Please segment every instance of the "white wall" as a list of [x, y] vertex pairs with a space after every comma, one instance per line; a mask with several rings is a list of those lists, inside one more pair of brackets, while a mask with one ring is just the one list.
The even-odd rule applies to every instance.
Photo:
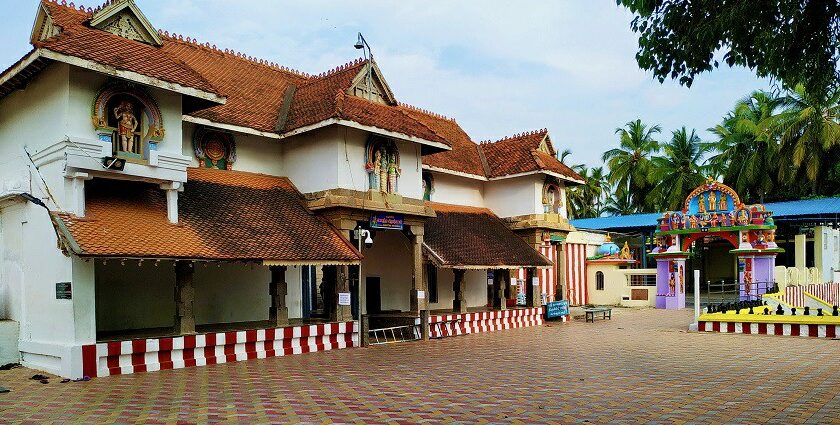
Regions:
[[432, 172], [433, 178], [433, 191], [431, 195], [431, 200], [436, 202], [465, 205], [479, 207], [484, 207], [484, 188], [485, 182], [478, 180], [437, 172]]
[[814, 265], [820, 272], [824, 282], [831, 282], [834, 278], [834, 270], [840, 270], [840, 230], [834, 229], [824, 226], [816, 226], [814, 229], [814, 252], [815, 260]]
[[[279, 176], [284, 176], [282, 165], [282, 145], [284, 141], [253, 135], [238, 133], [233, 133], [236, 148], [237, 158], [231, 168], [235, 170]], [[184, 122], [182, 128], [182, 154], [191, 158], [193, 167], [198, 167], [198, 160], [195, 156], [192, 143], [195, 130], [197, 126], [191, 123]]]
[[[331, 126], [282, 140], [282, 170], [303, 193], [339, 188], [361, 191], [368, 191], [369, 181], [365, 166], [365, 149], [369, 133], [360, 130], [338, 126]], [[401, 175], [398, 181], [398, 193], [409, 198], [422, 199], [422, 172], [419, 154], [420, 146], [414, 143], [396, 141], [400, 156]]]
[[[380, 278], [380, 283], [382, 310], [393, 310], [408, 311], [410, 307], [410, 294], [413, 271], [413, 257], [409, 239], [399, 231], [395, 230], [380, 231], [376, 231], [373, 247], [363, 249], [364, 258], [362, 265], [362, 274], [365, 278], [369, 276], [375, 276]], [[365, 288], [363, 285], [362, 290], [364, 295]], [[364, 304], [361, 305], [365, 314]]]
[[485, 206], [489, 208], [501, 217], [509, 217], [532, 214], [540, 214], [544, 212], [542, 201], [542, 187], [545, 178], [541, 175], [529, 175], [506, 179], [489, 181], [485, 184], [484, 197]]
[[[466, 302], [468, 307], [481, 307], [487, 304], [487, 270], [467, 270], [464, 277]], [[453, 306], [454, 296], [453, 284], [454, 282], [454, 273], [453, 269], [445, 268], [438, 268], [437, 273], [438, 295], [438, 303], [429, 303], [429, 310], [451, 310]]]

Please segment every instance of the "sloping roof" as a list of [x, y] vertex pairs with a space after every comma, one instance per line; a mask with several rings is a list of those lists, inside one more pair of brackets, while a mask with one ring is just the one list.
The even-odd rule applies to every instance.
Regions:
[[132, 71], [146, 76], [215, 94], [222, 95], [207, 79], [185, 63], [169, 55], [163, 50], [148, 44], [124, 38], [111, 33], [90, 27], [86, 23], [92, 17], [92, 12], [80, 10], [48, 1], [42, 1], [43, 6], [47, 9], [55, 24], [61, 28], [61, 32], [57, 35], [42, 41], [37, 41], [33, 43], [36, 48], [41, 48], [63, 54], [88, 60], [122, 70]]
[[176, 258], [203, 260], [243, 260], [268, 261], [280, 264], [329, 264], [356, 262], [361, 258], [355, 248], [322, 218], [309, 211], [304, 205], [302, 196], [286, 178], [243, 172], [190, 168], [184, 193], [179, 194], [179, 224], [171, 224], [167, 219], [165, 193], [155, 185], [141, 182], [94, 179], [86, 184], [86, 216], [81, 218], [65, 213], [52, 213], [67, 230], [67, 234], [78, 247], [73, 249], [77, 255], [99, 257]]
[[[815, 220], [840, 220], [840, 197], [825, 198], [778, 202], [764, 204], [766, 209], [772, 212], [775, 221], [790, 221], [810, 219]], [[571, 220], [571, 224], [578, 229], [605, 230], [634, 229], [652, 229], [656, 227], [658, 218], [662, 217], [662, 213], [645, 213], [629, 215], [578, 219]]]
[[428, 219], [425, 224], [424, 244], [429, 255], [435, 263], [443, 267], [462, 268], [509, 268], [532, 267], [550, 267], [552, 263], [509, 229], [490, 209], [426, 202], [436, 211], [436, 217]]
[[[541, 144], [548, 134], [547, 129], [542, 129], [506, 137], [494, 142], [484, 142], [479, 145], [486, 158], [490, 169], [487, 178], [499, 177], [524, 173], [542, 171], [554, 172], [570, 182], [583, 183], [583, 179], [580, 175], [564, 164], [551, 154], [539, 150]], [[552, 149], [551, 144], [547, 141], [548, 148]]]
[[463, 173], [486, 177], [479, 152], [479, 145], [473, 142], [467, 134], [454, 119], [449, 118], [407, 105], [402, 105], [406, 113], [424, 124], [446, 139], [453, 150], [444, 152], [422, 156], [423, 163], [429, 166]]

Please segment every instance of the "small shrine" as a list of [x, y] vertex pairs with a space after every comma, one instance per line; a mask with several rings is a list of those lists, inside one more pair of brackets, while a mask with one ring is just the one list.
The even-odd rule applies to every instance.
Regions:
[[709, 177], [705, 183], [690, 193], [685, 202], [682, 210], [665, 212], [659, 220], [655, 236], [655, 246], [649, 254], [657, 260], [657, 287], [656, 308], [684, 309], [687, 282], [686, 269], [686, 259], [692, 255], [691, 248], [693, 242], [703, 237], [714, 236], [728, 241], [733, 247], [729, 252], [737, 256], [738, 272], [737, 277], [741, 300], [758, 299], [775, 281], [774, 269], [776, 255], [784, 251], [775, 244], [775, 227], [771, 213], [762, 204], [744, 205], [735, 190]]

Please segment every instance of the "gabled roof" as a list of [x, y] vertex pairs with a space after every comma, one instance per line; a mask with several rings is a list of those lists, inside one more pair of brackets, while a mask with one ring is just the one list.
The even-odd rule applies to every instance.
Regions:
[[306, 208], [302, 196], [288, 179], [252, 173], [211, 169], [189, 168], [185, 191], [179, 194], [179, 224], [172, 224], [168, 221], [165, 194], [157, 185], [141, 182], [95, 179], [86, 183], [86, 216], [81, 218], [65, 213], [53, 213], [53, 217], [66, 242], [65, 246], [76, 255], [93, 257], [166, 258], [202, 260], [237, 260], [260, 261], [273, 264], [348, 264], [360, 261], [360, 254], [335, 228]]
[[445, 117], [435, 113], [406, 105], [402, 105], [406, 113], [424, 124], [446, 139], [453, 150], [424, 156], [422, 157], [423, 164], [434, 169], [448, 170], [480, 177], [486, 177], [486, 175], [479, 151], [479, 145], [473, 142], [469, 136], [454, 119]]
[[584, 183], [583, 178], [577, 173], [557, 159], [546, 129], [536, 130], [504, 138], [494, 142], [482, 142], [481, 147], [490, 168], [488, 178], [496, 178], [538, 172], [545, 172], [554, 174], [559, 178], [568, 182], [580, 184]]
[[438, 203], [427, 202], [435, 211], [436, 217], [428, 219], [425, 224], [424, 247], [430, 259], [439, 266], [444, 267], [470, 269], [538, 267], [543, 268], [552, 267], [552, 262], [532, 248], [521, 238], [512, 232], [505, 223], [488, 209]]

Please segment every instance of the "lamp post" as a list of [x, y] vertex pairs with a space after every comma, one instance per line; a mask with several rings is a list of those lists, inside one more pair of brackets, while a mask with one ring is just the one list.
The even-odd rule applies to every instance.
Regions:
[[[357, 246], [360, 253], [362, 252], [362, 244], [364, 240], [365, 247], [369, 248], [372, 246], [373, 242], [370, 231], [359, 226], [353, 231], [354, 236], [357, 241]], [[362, 267], [361, 260], [358, 267], [357, 298], [359, 305], [358, 309], [359, 319], [361, 321], [362, 311]]]
[[[371, 84], [372, 75], [371, 71], [373, 59], [371, 49], [365, 38], [363, 36], [361, 32], [358, 32], [357, 42], [354, 45], [354, 47], [359, 50], [363, 50], [363, 55], [366, 61], [368, 61], [367, 68], [366, 82], [367, 90], [367, 95], [369, 101], [371, 98]], [[367, 51], [365, 53], [365, 47]]]

